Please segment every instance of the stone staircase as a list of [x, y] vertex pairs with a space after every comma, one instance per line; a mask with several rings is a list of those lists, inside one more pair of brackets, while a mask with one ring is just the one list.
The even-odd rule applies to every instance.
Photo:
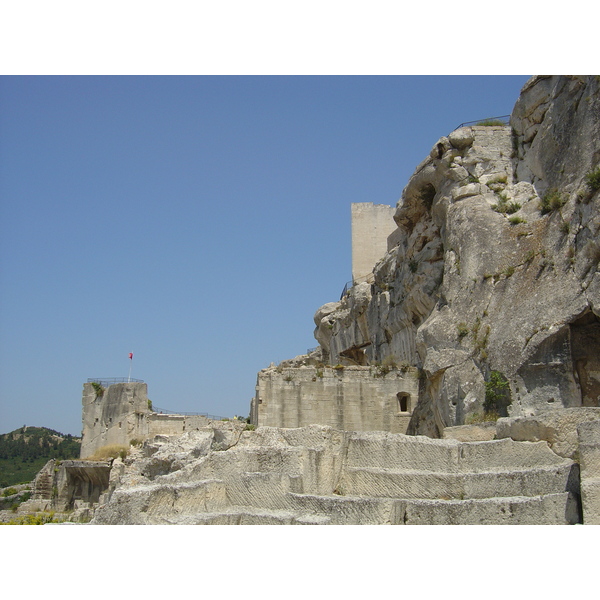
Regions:
[[462, 442], [379, 432], [340, 432], [327, 427], [312, 426], [298, 429], [260, 428], [226, 451], [212, 452], [174, 472], [159, 476], [149, 484], [118, 488], [108, 504], [98, 509], [93, 523], [248, 524], [572, 524], [581, 522], [578, 465], [553, 453], [545, 442], [518, 442], [508, 439], [479, 442]]

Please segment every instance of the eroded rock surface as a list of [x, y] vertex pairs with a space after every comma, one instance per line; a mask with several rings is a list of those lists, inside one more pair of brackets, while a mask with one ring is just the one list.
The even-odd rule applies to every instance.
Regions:
[[147, 443], [122, 462], [116, 460], [111, 477], [112, 494], [96, 511], [92, 524], [500, 524], [567, 524], [580, 522], [578, 466], [572, 461], [555, 455], [544, 442], [516, 442], [509, 439], [469, 443], [382, 432], [348, 432], [322, 425], [292, 429], [261, 427], [252, 432], [234, 428], [226, 431], [209, 428]]
[[600, 83], [598, 77], [533, 77], [522, 90], [508, 126], [475, 126], [462, 128], [438, 140], [406, 185], [394, 216], [398, 228], [388, 239], [388, 252], [374, 267], [374, 284], [356, 284], [340, 302], [325, 304], [315, 314], [315, 335], [329, 364], [374, 364], [389, 359], [422, 369], [425, 381], [408, 432], [440, 437], [445, 427], [463, 425], [468, 418], [484, 411], [485, 385], [492, 370], [501, 373], [510, 386], [510, 404], [503, 416], [529, 416], [557, 407], [600, 406], [600, 190], [593, 188], [585, 177], [600, 166]]

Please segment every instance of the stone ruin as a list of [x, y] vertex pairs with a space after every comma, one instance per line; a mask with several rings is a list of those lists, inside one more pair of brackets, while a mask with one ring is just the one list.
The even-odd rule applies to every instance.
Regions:
[[[18, 512], [51, 510], [66, 514], [70, 521], [88, 520], [93, 524], [588, 524], [600, 524], [600, 408], [568, 408], [533, 417], [501, 418], [495, 423], [445, 428], [443, 440], [381, 431], [351, 431], [324, 425], [297, 427], [253, 427], [242, 421], [214, 421], [182, 433], [154, 435], [116, 459], [49, 462], [35, 479], [32, 499], [22, 504]], [[123, 385], [124, 399], [132, 394]]]
[[375, 365], [387, 362], [419, 369], [423, 381], [407, 432], [441, 438], [445, 428], [467, 424], [485, 413], [485, 388], [495, 372], [507, 383], [507, 403], [500, 408], [500, 416], [532, 416], [558, 408], [600, 406], [600, 151], [600, 78], [596, 77], [533, 77], [524, 87], [507, 124], [464, 126], [439, 139], [408, 181], [394, 212], [395, 229], [387, 238], [387, 250], [373, 266], [370, 281], [356, 281], [340, 301], [325, 304], [315, 313], [316, 334], [322, 362], [327, 365]]
[[[146, 389], [109, 389], [101, 399], [84, 387], [84, 452], [115, 441], [144, 440], [125, 457], [112, 460], [92, 478], [73, 465], [64, 465], [64, 490], [56, 493], [68, 503], [90, 506], [96, 524], [600, 524], [600, 185], [600, 82], [598, 77], [534, 77], [524, 86], [509, 123], [465, 126], [438, 140], [408, 182], [394, 211], [352, 208], [361, 226], [393, 212], [394, 227], [376, 227], [386, 238], [381, 256], [382, 241], [353, 235], [353, 243], [365, 246], [356, 255], [375, 257], [370, 274], [357, 262], [355, 279], [340, 301], [327, 303], [315, 313], [317, 350], [260, 371], [250, 413], [252, 423], [153, 419], [147, 406]], [[494, 380], [503, 388], [492, 407], [486, 391]]]
[[166, 414], [154, 411], [147, 394], [147, 383], [141, 382], [117, 383], [103, 387], [89, 382], [84, 384], [82, 400], [82, 419], [83, 423], [82, 436], [81, 458], [86, 458], [93, 455], [100, 448], [109, 445], [117, 445], [128, 446], [132, 440], [142, 442], [157, 435], [177, 435], [208, 424], [208, 417], [201, 415]]

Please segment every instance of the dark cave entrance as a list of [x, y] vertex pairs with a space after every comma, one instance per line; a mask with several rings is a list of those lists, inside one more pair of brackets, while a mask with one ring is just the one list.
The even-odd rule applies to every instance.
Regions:
[[523, 381], [526, 391], [532, 393], [539, 389], [537, 403], [539, 407], [539, 400], [545, 399], [546, 404], [553, 404], [559, 398], [563, 407], [600, 407], [600, 319], [588, 308], [572, 321], [559, 328], [555, 333], [542, 341], [527, 361], [517, 370]]
[[371, 344], [369, 342], [358, 346], [354, 346], [339, 353], [340, 358], [344, 359], [351, 365], [364, 366], [368, 366], [369, 362], [366, 354], [363, 348]]
[[427, 210], [430, 211], [433, 203], [433, 201], [437, 192], [435, 187], [430, 183], [426, 183], [419, 191], [420, 198]]
[[570, 324], [571, 348], [574, 376], [581, 393], [581, 406], [594, 407], [600, 407], [600, 319], [590, 310]]

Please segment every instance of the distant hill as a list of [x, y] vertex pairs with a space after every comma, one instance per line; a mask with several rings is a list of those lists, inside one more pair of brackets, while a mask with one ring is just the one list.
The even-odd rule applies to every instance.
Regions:
[[81, 438], [63, 434], [45, 427], [29, 427], [25, 426], [12, 432], [0, 435], [0, 488], [32, 481], [39, 470], [52, 458], [61, 459], [67, 459], [80, 458]]

